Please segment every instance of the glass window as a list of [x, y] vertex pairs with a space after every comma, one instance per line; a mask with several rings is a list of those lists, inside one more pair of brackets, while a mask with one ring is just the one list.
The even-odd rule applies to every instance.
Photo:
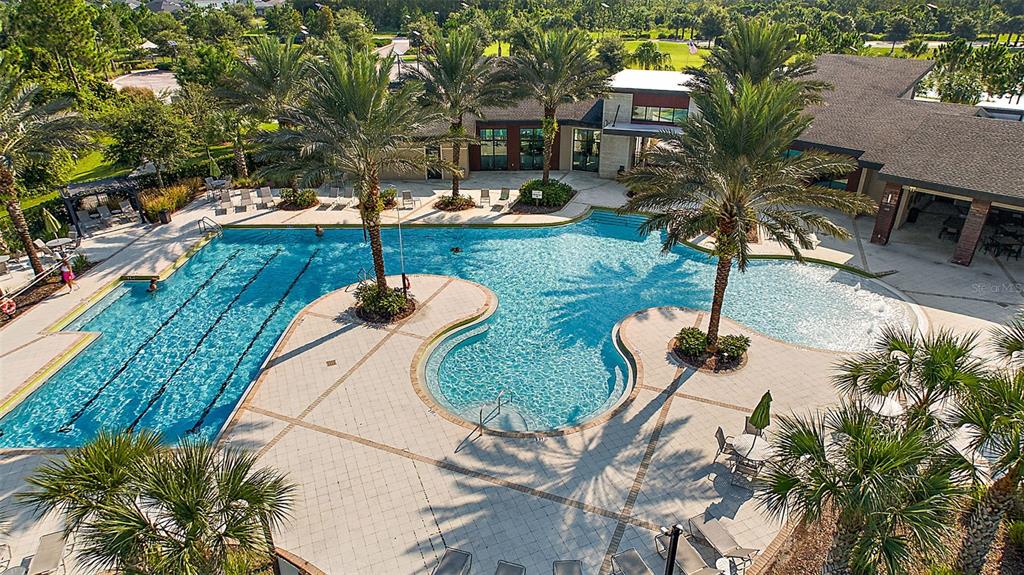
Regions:
[[632, 120], [665, 123], [679, 123], [685, 120], [689, 111], [685, 108], [681, 108], [650, 106], [633, 106]]
[[572, 168], [576, 170], [596, 172], [598, 170], [600, 147], [600, 138], [601, 134], [599, 130], [589, 129], [575, 129], [573, 133], [573, 149]]
[[685, 122], [688, 116], [688, 109], [682, 108], [673, 109], [673, 116], [672, 121], [677, 124]]
[[501, 128], [499, 129], [481, 129], [479, 138], [480, 140], [480, 148], [481, 170], [502, 170], [507, 169], [507, 129]]
[[520, 169], [525, 170], [542, 170], [544, 158], [543, 153], [544, 149], [543, 132], [543, 128], [520, 128]]

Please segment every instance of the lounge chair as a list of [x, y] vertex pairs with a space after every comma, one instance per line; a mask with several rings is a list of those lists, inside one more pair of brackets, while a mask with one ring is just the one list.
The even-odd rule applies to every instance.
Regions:
[[[10, 275], [10, 271], [6, 261], [0, 261], [0, 276]], [[2, 551], [0, 551], [0, 557], [2, 557]], [[2, 564], [2, 560], [0, 560], [0, 564]], [[0, 567], [1, 570], [4, 567]]]
[[33, 244], [37, 250], [45, 256], [55, 260], [59, 259], [55, 252], [50, 248], [40, 239], [37, 238], [33, 240]]
[[688, 519], [688, 525], [691, 535], [698, 536], [706, 541], [723, 557], [740, 560], [745, 563], [752, 561], [759, 550], [741, 547], [733, 537], [717, 519], [704, 519], [704, 513]]
[[510, 204], [510, 195], [511, 193], [509, 188], [502, 188], [499, 197], [498, 202], [502, 204], [506, 207]]
[[486, 201], [487, 206], [491, 206], [491, 202], [490, 191], [487, 189], [480, 189], [480, 207], [483, 207]]
[[32, 574], [47, 574], [56, 572], [64, 566], [64, 556], [66, 541], [63, 531], [58, 531], [40, 537], [37, 549], [31, 560], [27, 571]]
[[248, 211], [249, 206], [254, 206], [255, 208], [255, 203], [252, 191], [250, 190], [242, 190], [241, 195], [239, 209], [244, 212]]
[[715, 456], [713, 462], [717, 460], [717, 457], [723, 454], [730, 455], [734, 453], [734, 449], [731, 440], [734, 439], [730, 436], [725, 435], [723, 428], [719, 426], [716, 431], [715, 436], [718, 443], [718, 448]]
[[259, 200], [258, 205], [268, 209], [274, 206], [276, 201], [272, 194], [271, 188], [266, 186], [258, 188], [258, 198]]
[[553, 562], [553, 575], [583, 575], [582, 566], [582, 560], [559, 560]]
[[137, 216], [137, 212], [132, 206], [130, 200], [120, 200], [119, 203], [121, 214], [121, 219], [127, 222], [134, 220]]
[[354, 198], [355, 200], [354, 188], [342, 188], [340, 196], [342, 207], [344, 209], [352, 205]]
[[403, 208], [408, 208], [412, 209], [418, 206], [421, 201], [413, 196], [411, 191], [406, 190], [401, 192], [401, 196], [402, 204]]
[[[683, 575], [723, 575], [721, 570], [708, 566], [702, 557], [684, 536], [678, 539], [675, 560], [675, 565]], [[667, 550], [669, 543], [669, 536], [664, 534], [655, 535], [655, 544], [658, 554], [667, 561]]]
[[503, 561], [498, 561], [495, 575], [526, 575], [526, 568], [519, 564]]
[[2, 544], [0, 547], [0, 569], [6, 569], [9, 565], [12, 558], [12, 554], [10, 546], [6, 544]]
[[612, 569], [611, 573], [614, 575], [655, 575], [649, 567], [643, 560], [635, 548], [632, 548], [612, 556]]
[[442, 557], [432, 572], [432, 575], [464, 575], [468, 573], [471, 567], [472, 557], [470, 553], [456, 549], [446, 547]]
[[76, 215], [79, 221], [79, 225], [86, 229], [98, 227], [98, 223], [91, 217], [88, 211], [84, 210], [76, 210]]
[[225, 214], [226, 214], [232, 209], [233, 205], [230, 192], [229, 190], [220, 190], [220, 199], [219, 208], [224, 210]]
[[337, 204], [338, 198], [338, 189], [336, 188], [323, 186], [317, 190], [317, 196], [320, 206], [324, 207], [329, 210], [333, 208]]

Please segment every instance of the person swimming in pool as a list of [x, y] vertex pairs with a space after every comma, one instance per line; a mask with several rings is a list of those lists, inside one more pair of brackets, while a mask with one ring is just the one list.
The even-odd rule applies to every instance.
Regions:
[[157, 279], [155, 278], [151, 278], [147, 290], [148, 293], [152, 293], [158, 291], [159, 288]]
[[323, 229], [320, 225], [316, 225], [315, 228], [315, 233], [318, 238], [319, 238], [323, 237], [324, 233]]

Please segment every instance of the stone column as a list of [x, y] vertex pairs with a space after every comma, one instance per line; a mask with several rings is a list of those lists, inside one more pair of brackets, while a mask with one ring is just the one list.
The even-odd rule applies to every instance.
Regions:
[[977, 248], [980, 237], [991, 207], [991, 202], [986, 200], [974, 199], [960, 233], [959, 240], [954, 252], [952, 263], [969, 267]]
[[903, 193], [902, 185], [891, 183], [886, 183], [879, 207], [875, 223], [870, 242], [875, 244], [884, 245], [888, 243], [891, 232], [895, 224], [898, 209]]

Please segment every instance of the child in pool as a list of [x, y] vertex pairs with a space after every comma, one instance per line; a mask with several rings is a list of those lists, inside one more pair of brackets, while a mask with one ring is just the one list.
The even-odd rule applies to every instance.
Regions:
[[156, 278], [151, 278], [147, 290], [147, 292], [151, 293], [156, 292], [159, 288], [158, 283]]

